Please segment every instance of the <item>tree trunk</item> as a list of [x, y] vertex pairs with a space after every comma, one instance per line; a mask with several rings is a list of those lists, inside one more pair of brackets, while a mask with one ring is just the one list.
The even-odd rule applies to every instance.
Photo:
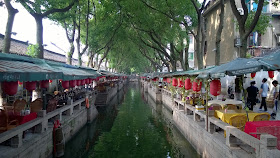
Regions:
[[74, 52], [75, 46], [74, 48], [74, 43], [73, 42], [69, 42], [70, 44], [70, 51], [67, 55], [67, 64], [72, 65], [72, 57]]
[[11, 35], [14, 19], [15, 16], [18, 11], [17, 9], [14, 9], [10, 3], [10, 0], [5, 0], [5, 4], [7, 8], [8, 12], [8, 19], [7, 21], [5, 34], [3, 48], [3, 53], [9, 53], [11, 41]]
[[200, 15], [198, 19], [200, 24], [199, 24], [197, 29], [197, 33], [195, 38], [196, 44], [196, 55], [198, 67], [198, 69], [202, 69], [203, 67], [203, 61], [201, 47], [202, 43], [201, 45], [201, 39], [200, 41], [201, 37], [201, 26], [199, 25], [201, 25], [200, 18], [201, 20]]
[[185, 50], [184, 54], [185, 52], [185, 57], [184, 62], [186, 63], [184, 63], [186, 70], [189, 70], [189, 64], [188, 59], [189, 53], [188, 52], [189, 46], [188, 43], [186, 48], [185, 49]]
[[99, 70], [103, 60], [106, 58], [111, 48], [109, 47], [107, 47], [106, 51], [103, 56], [100, 60], [98, 67], [98, 71]]
[[207, 48], [206, 41], [206, 31], [204, 25], [205, 21], [203, 20], [205, 20], [203, 16], [201, 18], [201, 49], [202, 61], [201, 65], [202, 63], [202, 68], [200, 69], [203, 69], [206, 64], [206, 59], [207, 49], [205, 51], [205, 47]]
[[180, 60], [181, 66], [184, 72], [185, 70], [186, 72], [186, 68], [184, 62], [184, 52], [183, 51], [185, 50], [182, 50], [181, 54], [180, 52]]
[[247, 38], [240, 38], [241, 42], [241, 47], [239, 48], [240, 50], [239, 49], [240, 53], [240, 55], [239, 53], [241, 59], [242, 58], [246, 58], [247, 48]]
[[38, 58], [43, 59], [44, 57], [43, 39], [43, 26], [42, 21], [43, 17], [41, 15], [35, 14], [34, 17], [36, 21], [37, 29], [37, 33], [36, 37], [37, 43], [39, 47], [39, 54], [37, 56]]
[[99, 54], [96, 54], [96, 58], [94, 59], [96, 59], [94, 63], [94, 68], [98, 69], [98, 64], [99, 58]]
[[105, 64], [105, 70], [107, 70], [107, 66], [108, 60], [106, 57]]
[[216, 41], [216, 52], [215, 61], [215, 65], [220, 65], [220, 50], [221, 36], [224, 25], [224, 0], [221, 0], [220, 3], [221, 11], [219, 17], [220, 15], [220, 20], [219, 18], [220, 22], [219, 27], [217, 32]]

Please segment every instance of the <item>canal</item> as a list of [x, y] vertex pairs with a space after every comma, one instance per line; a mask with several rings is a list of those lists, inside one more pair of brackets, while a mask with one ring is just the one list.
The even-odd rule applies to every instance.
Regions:
[[104, 158], [166, 158], [172, 157], [177, 158], [193, 158], [200, 157], [190, 143], [188, 143], [172, 123], [172, 113], [163, 105], [155, 103], [148, 94], [141, 92], [141, 89], [137, 83], [130, 83], [130, 85], [119, 92], [106, 107], [98, 107], [99, 116], [96, 120], [82, 128], [66, 145], [64, 158], [85, 158], [89, 157]]

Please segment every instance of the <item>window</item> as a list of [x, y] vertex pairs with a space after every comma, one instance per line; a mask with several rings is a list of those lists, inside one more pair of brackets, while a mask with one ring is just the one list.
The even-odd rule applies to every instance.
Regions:
[[188, 59], [190, 60], [194, 60], [194, 52], [188, 52]]
[[193, 42], [193, 36], [191, 35], [189, 35], [189, 44], [192, 44]]

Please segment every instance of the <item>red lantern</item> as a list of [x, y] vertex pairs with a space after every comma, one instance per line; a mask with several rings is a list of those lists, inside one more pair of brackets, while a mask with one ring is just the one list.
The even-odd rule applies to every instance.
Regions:
[[178, 79], [178, 87], [180, 87], [180, 88], [184, 86], [182, 85], [184, 85], [182, 80], [179, 78]]
[[251, 78], [254, 78], [256, 75], [256, 73], [251, 73]]
[[77, 83], [76, 80], [71, 80], [70, 83], [70, 87], [75, 87]]
[[165, 82], [168, 80], [165, 78], [164, 77], [162, 81]]
[[84, 79], [82, 80], [81, 81], [81, 85], [85, 85], [85, 79]]
[[64, 89], [68, 89], [69, 87], [69, 81], [62, 81], [62, 86]]
[[178, 80], [175, 78], [173, 78], [172, 83], [172, 84], [175, 88], [178, 84]]
[[202, 86], [202, 82], [200, 80], [199, 85], [195, 80], [193, 83], [193, 88], [192, 86], [193, 90], [194, 91], [199, 92], [200, 91]]
[[192, 84], [190, 78], [187, 78], [185, 81], [185, 88], [186, 90], [190, 90], [192, 88]]
[[43, 88], [48, 88], [49, 86], [49, 81], [47, 80], [42, 80], [44, 81], [40, 81], [40, 87]]
[[217, 96], [221, 94], [221, 84], [220, 80], [212, 80], [210, 84], [210, 92], [213, 96]]
[[36, 81], [32, 81], [30, 82], [26, 82], [26, 88], [28, 91], [32, 91], [36, 89]]
[[86, 79], [85, 80], [85, 84], [89, 84], [90, 83], [90, 79], [88, 78]]
[[89, 84], [93, 84], [92, 83], [94, 79], [90, 78], [89, 80]]
[[268, 75], [272, 80], [274, 77], [274, 71], [268, 71]]
[[81, 80], [76, 80], [77, 83], [75, 84], [78, 86], [82, 85], [81, 84]]
[[18, 87], [18, 82], [17, 81], [14, 81], [10, 82], [3, 82], [2, 85], [2, 90], [8, 95], [15, 95], [17, 93]]
[[171, 83], [171, 79], [169, 78], [167, 78], [167, 83]]

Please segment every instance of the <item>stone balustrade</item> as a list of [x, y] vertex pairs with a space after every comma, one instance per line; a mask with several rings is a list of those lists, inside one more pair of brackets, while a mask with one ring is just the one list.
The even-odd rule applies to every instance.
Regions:
[[[276, 149], [277, 143], [277, 138], [271, 135], [267, 134], [262, 134], [260, 140], [242, 131], [237, 128], [230, 125], [214, 117], [213, 111], [209, 111], [208, 125], [206, 119], [206, 112], [202, 111], [198, 111], [195, 107], [185, 103], [177, 99], [174, 99], [174, 109], [173, 117], [176, 124], [184, 133], [185, 126], [186, 122], [193, 124], [195, 123], [197, 124], [196, 128], [201, 128], [199, 129], [195, 129], [191, 132], [203, 131], [204, 132], [202, 135], [206, 133], [210, 138], [212, 142], [217, 141], [215, 131], [218, 127], [224, 131], [226, 131], [226, 138], [218, 138], [219, 142], [227, 147], [226, 150], [231, 153], [231, 156], [235, 156], [241, 153], [244, 154], [242, 157], [246, 157], [251, 155], [251, 156], [259, 158], [270, 157], [276, 157], [280, 155], [280, 150]], [[201, 136], [201, 138], [189, 138], [190, 142], [198, 142], [190, 140], [192, 139], [199, 140], [203, 142], [205, 137]], [[200, 149], [204, 147], [195, 143], [193, 145], [199, 149], [197, 150], [207, 150], [205, 145], [204, 149]], [[225, 150], [222, 154], [221, 152], [219, 157], [230, 157], [227, 153]], [[243, 152], [244, 150], [239, 148], [244, 145], [248, 150], [247, 152]], [[219, 145], [211, 148], [218, 150]], [[212, 152], [208, 149], [211, 156], [208, 157], [213, 157]], [[250, 150], [251, 154], [246, 155]], [[235, 152], [230, 152], [234, 149], [235, 147]], [[212, 143], [210, 142], [208, 145]]]
[[[48, 113], [46, 113], [46, 110], [42, 110], [37, 113], [37, 118], [21, 125], [17, 126], [17, 127], [7, 131], [0, 134], [0, 143], [10, 140], [11, 147], [18, 148], [22, 146], [23, 144], [23, 140], [22, 140], [24, 132], [29, 129], [33, 129], [34, 133], [38, 133], [39, 134], [45, 132], [49, 127], [49, 122], [51, 122], [55, 120], [59, 120], [63, 123], [62, 115], [63, 116], [71, 116], [75, 113], [77, 113], [82, 110], [86, 108], [84, 102], [85, 102], [85, 98], [83, 96], [83, 98], [74, 102], [71, 99], [71, 103], [68, 105], [63, 106], [55, 110]], [[94, 91], [86, 94], [90, 100], [90, 105], [94, 105], [94, 101], [91, 101], [93, 99], [95, 99], [95, 93]]]

